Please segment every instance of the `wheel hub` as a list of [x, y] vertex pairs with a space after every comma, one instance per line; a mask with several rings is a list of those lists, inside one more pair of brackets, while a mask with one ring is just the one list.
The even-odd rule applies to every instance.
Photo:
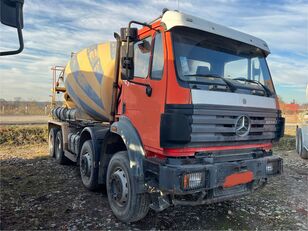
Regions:
[[85, 153], [87, 154], [82, 155], [81, 164], [81, 170], [82, 174], [88, 177], [92, 176], [91, 175], [92, 161], [92, 157], [89, 153]]
[[126, 204], [128, 196], [128, 192], [127, 179], [125, 173], [122, 169], [118, 169], [112, 174], [111, 179], [111, 191], [112, 199], [116, 201], [118, 204], [122, 206]]

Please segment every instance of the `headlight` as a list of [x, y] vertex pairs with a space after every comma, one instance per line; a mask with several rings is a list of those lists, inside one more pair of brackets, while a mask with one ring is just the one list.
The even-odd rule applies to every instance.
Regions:
[[195, 173], [190, 173], [184, 174], [182, 179], [183, 179], [182, 185], [184, 190], [190, 190], [200, 188], [204, 186], [204, 182], [205, 174], [204, 172], [193, 172]]

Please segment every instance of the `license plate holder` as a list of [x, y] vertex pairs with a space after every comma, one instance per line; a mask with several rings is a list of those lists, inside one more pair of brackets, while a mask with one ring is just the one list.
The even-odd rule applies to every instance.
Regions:
[[235, 186], [250, 183], [252, 180], [253, 182], [254, 175], [252, 171], [242, 171], [244, 172], [239, 172], [231, 174], [225, 177], [225, 179], [223, 185], [224, 188], [231, 188]]

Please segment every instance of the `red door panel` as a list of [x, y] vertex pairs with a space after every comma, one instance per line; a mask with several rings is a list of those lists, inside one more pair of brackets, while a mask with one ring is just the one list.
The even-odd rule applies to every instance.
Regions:
[[[160, 119], [161, 115], [164, 111], [165, 102], [166, 94], [167, 71], [167, 67], [165, 64], [164, 68], [163, 75], [161, 80], [157, 80], [151, 79], [149, 75], [145, 78], [139, 78], [135, 77], [133, 81], [145, 84], [149, 84], [152, 88], [152, 95], [148, 96], [146, 93], [146, 87], [135, 84], [127, 81], [123, 81], [123, 92], [122, 99], [126, 106], [126, 110], [124, 114], [130, 118], [135, 127], [138, 131], [144, 145], [148, 149], [154, 149], [161, 150], [160, 145]], [[155, 31], [152, 30], [145, 33], [139, 37], [143, 38], [150, 36], [154, 36]], [[163, 60], [167, 56], [165, 46], [165, 42], [163, 42], [164, 55]], [[164, 41], [164, 36], [162, 33], [162, 40]], [[153, 49], [153, 45], [151, 53], [152, 55]], [[150, 57], [150, 64], [152, 60]]]

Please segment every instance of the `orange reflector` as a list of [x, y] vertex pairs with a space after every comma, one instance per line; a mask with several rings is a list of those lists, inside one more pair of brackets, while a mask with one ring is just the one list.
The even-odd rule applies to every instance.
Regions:
[[183, 182], [183, 187], [184, 189], [188, 188], [189, 184], [189, 176], [188, 175], [184, 175]]
[[228, 188], [228, 187], [232, 187], [236, 185], [249, 183], [250, 182], [253, 180], [253, 172], [249, 171], [245, 171], [247, 172], [237, 173], [235, 173], [230, 175], [225, 178], [225, 183], [224, 181], [223, 187]]

